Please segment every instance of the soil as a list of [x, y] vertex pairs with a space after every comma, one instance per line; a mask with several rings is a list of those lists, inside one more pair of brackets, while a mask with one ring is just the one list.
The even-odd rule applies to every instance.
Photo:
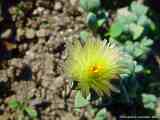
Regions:
[[78, 114], [74, 112], [73, 107], [73, 97], [69, 98], [67, 102], [67, 108], [64, 100], [64, 89], [69, 89], [69, 87], [64, 88], [65, 81], [67, 81], [64, 75], [63, 70], [63, 65], [65, 60], [67, 56], [66, 46], [79, 38], [79, 32], [86, 28], [84, 21], [84, 16], [78, 4], [78, 0], [52, 0], [33, 0], [15, 1], [5, 0], [5, 4], [3, 5], [2, 9], [6, 11], [3, 15], [3, 20], [0, 25], [1, 25], [1, 37], [3, 41], [8, 41], [5, 43], [1, 43], [0, 62], [0, 116], [0, 120], [14, 120], [15, 118], [14, 112], [9, 109], [7, 102], [15, 98], [20, 101], [24, 101], [28, 100], [27, 103], [35, 107], [39, 115], [38, 120], [74, 120], [79, 119]]

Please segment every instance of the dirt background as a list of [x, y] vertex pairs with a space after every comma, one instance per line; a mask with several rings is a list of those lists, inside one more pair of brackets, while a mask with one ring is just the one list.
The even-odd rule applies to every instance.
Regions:
[[[25, 1], [5, 0], [5, 4], [2, 9], [5, 11], [3, 15], [4, 20], [0, 23], [1, 29], [1, 39], [8, 42], [4, 43], [1, 42], [0, 59], [0, 120], [14, 119], [14, 112], [9, 109], [7, 104], [9, 100], [16, 98], [17, 100], [24, 101], [29, 97], [28, 104], [35, 106], [38, 112], [39, 116], [38, 120], [77, 120], [79, 115], [73, 111], [73, 104], [74, 102], [72, 97], [68, 99], [67, 104], [68, 106], [66, 110], [64, 99], [64, 89], [69, 90], [68, 85], [65, 89], [64, 86], [66, 79], [63, 73], [63, 67], [62, 67], [67, 56], [66, 46], [73, 41], [78, 39], [80, 31], [86, 28], [84, 21], [84, 16], [78, 4], [79, 0], [27, 0]], [[6, 50], [6, 43], [12, 43]]]

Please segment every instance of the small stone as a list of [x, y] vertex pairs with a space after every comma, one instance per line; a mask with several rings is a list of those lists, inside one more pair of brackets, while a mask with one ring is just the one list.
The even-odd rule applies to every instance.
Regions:
[[50, 11], [48, 10], [46, 10], [42, 13], [45, 15], [49, 15]]
[[74, 6], [77, 4], [77, 0], [70, 0], [71, 5]]
[[41, 29], [36, 32], [37, 37], [46, 37], [48, 35], [48, 31], [44, 29]]
[[32, 20], [31, 25], [32, 28], [37, 29], [39, 25], [39, 22], [37, 21]]
[[12, 30], [10, 29], [5, 30], [3, 33], [2, 31], [1, 38], [2, 39], [6, 39], [10, 37], [11, 37], [12, 33]]
[[52, 91], [53, 89], [53, 91], [62, 87], [64, 83], [64, 78], [62, 76], [58, 76], [60, 77], [55, 78], [53, 82], [54, 82], [54, 84], [50, 84], [49, 87]]
[[62, 5], [61, 2], [56, 2], [54, 8], [55, 10], [60, 11], [62, 9]]
[[0, 22], [3, 21], [3, 17], [1, 15], [0, 18]]
[[12, 66], [8, 68], [6, 74], [7, 72], [7, 76], [10, 78], [14, 78], [14, 72], [15, 68]]
[[18, 69], [22, 69], [24, 66], [25, 65], [27, 64], [23, 62], [25, 61], [20, 60], [22, 59], [15, 58], [10, 61], [10, 66], [15, 67]]
[[62, 59], [65, 60], [67, 58], [68, 54], [67, 50], [66, 52], [65, 50], [61, 56]]
[[25, 32], [24, 29], [20, 28], [18, 28], [17, 31], [17, 36], [19, 37], [23, 36]]
[[27, 50], [29, 46], [27, 46], [29, 45], [25, 43], [20, 45], [19, 46], [18, 48], [20, 52], [23, 52]]
[[41, 14], [45, 9], [43, 7], [39, 7], [33, 11], [33, 15]]
[[50, 84], [50, 80], [43, 80], [42, 83], [41, 83], [44, 88], [47, 88]]
[[128, 12], [128, 8], [126, 7], [123, 8], [119, 9], [117, 13], [118, 13], [119, 17], [120, 15], [124, 16], [135, 15], [129, 11]]
[[33, 39], [35, 36], [35, 30], [30, 28], [27, 28], [25, 31], [25, 35], [27, 39]]
[[17, 12], [17, 8], [14, 6], [13, 6], [9, 8], [9, 12], [11, 15], [15, 15]]
[[6, 71], [0, 71], [0, 75], [1, 79], [0, 77], [0, 82], [7, 82], [8, 81], [8, 77], [7, 76]]

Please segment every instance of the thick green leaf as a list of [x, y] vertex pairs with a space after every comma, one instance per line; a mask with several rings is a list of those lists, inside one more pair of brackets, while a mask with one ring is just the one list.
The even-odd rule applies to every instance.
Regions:
[[96, 12], [99, 8], [101, 5], [101, 1], [99, 0], [80, 0], [80, 6], [87, 12]]
[[156, 96], [151, 94], [143, 94], [142, 97], [143, 103], [145, 108], [153, 110], [155, 110], [156, 106], [157, 100]]
[[86, 31], [81, 31], [80, 34], [80, 38], [81, 42], [86, 42], [84, 41], [88, 40], [89, 36], [89, 33]]
[[141, 42], [141, 45], [144, 46], [149, 46], [153, 45], [153, 40], [146, 37], [144, 37]]
[[144, 70], [144, 67], [141, 65], [136, 65], [135, 68], [135, 72], [138, 73]]
[[129, 25], [129, 28], [133, 36], [134, 41], [135, 40], [139, 38], [142, 34], [144, 30], [145, 29], [141, 26], [133, 23]]
[[119, 34], [120, 36], [123, 31], [123, 27], [124, 28], [123, 24], [119, 22], [116, 22], [112, 24], [110, 30], [109, 31], [109, 35], [114, 38], [119, 36]]
[[107, 11], [103, 9], [101, 10], [99, 10], [97, 14], [97, 20], [98, 18], [97, 23], [97, 27], [101, 27], [106, 21], [108, 19], [108, 15], [109, 16]]
[[90, 12], [87, 17], [87, 23], [90, 28], [96, 29], [97, 25], [97, 18], [96, 14], [95, 14], [91, 12]]
[[101, 109], [96, 115], [95, 120], [108, 120], [107, 116], [108, 118], [107, 113], [107, 112], [105, 108]]
[[148, 109], [155, 110], [156, 106], [156, 104], [152, 103], [148, 103], [150, 104], [145, 104], [144, 107]]
[[138, 24], [144, 26], [148, 24], [148, 20], [147, 16], [143, 15], [141, 16], [140, 16], [138, 20]]
[[144, 54], [144, 50], [139, 47], [140, 46], [135, 46], [134, 53], [134, 57], [139, 57], [143, 55]]
[[89, 112], [93, 115], [95, 115], [97, 113], [98, 109], [97, 107], [88, 106], [87, 108]]
[[105, 23], [106, 19], [102, 19], [104, 18], [100, 19], [97, 21], [97, 27], [99, 28], [100, 27]]
[[132, 54], [134, 50], [134, 46], [132, 41], [126, 41], [125, 44], [125, 51], [126, 51], [131, 54]]
[[36, 110], [30, 107], [25, 107], [24, 111], [25, 109], [25, 111], [28, 115], [29, 116], [32, 118], [36, 118], [38, 115]]
[[117, 21], [119, 21], [121, 23], [125, 24], [129, 24], [134, 22], [138, 20], [136, 19], [138, 19], [136, 15], [132, 14], [131, 14], [127, 16], [125, 16], [121, 15], [117, 17]]
[[9, 105], [10, 108], [15, 110], [18, 109], [20, 104], [19, 101], [18, 101], [14, 99], [14, 100], [9, 101], [8, 105]]
[[149, 25], [151, 30], [154, 31], [156, 30], [156, 26], [154, 22], [153, 21], [149, 19], [148, 22]]
[[135, 14], [139, 16], [144, 15], [146, 15], [147, 11], [148, 13], [148, 8], [147, 7], [143, 5], [138, 3], [139, 2], [132, 2], [131, 7], [131, 11], [135, 13]]
[[144, 54], [144, 50], [140, 47], [140, 43], [139, 42], [135, 42], [134, 45], [134, 49], [133, 54], [134, 52], [134, 57], [139, 57], [143, 55]]
[[156, 96], [151, 94], [142, 94], [143, 99], [143, 103], [148, 103], [153, 102], [154, 104], [157, 100]]
[[124, 72], [122, 76], [121, 74], [122, 78], [126, 76], [126, 75], [130, 75], [130, 74], [134, 73], [135, 69], [135, 62], [131, 56], [129, 55], [125, 55], [125, 59], [126, 60], [120, 61], [128, 67], [124, 69]]
[[78, 108], [84, 107], [88, 105], [89, 103], [89, 101], [83, 97], [80, 91], [77, 91], [75, 98], [75, 107]]
[[150, 27], [148, 28], [151, 29], [153, 31], [157, 30], [156, 29], [156, 27], [153, 21], [146, 16], [144, 15], [143, 15], [139, 17], [138, 22], [139, 25]]

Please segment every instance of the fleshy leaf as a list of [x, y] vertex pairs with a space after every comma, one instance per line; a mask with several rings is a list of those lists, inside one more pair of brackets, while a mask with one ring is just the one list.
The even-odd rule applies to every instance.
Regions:
[[133, 14], [131, 14], [127, 16], [120, 15], [117, 17], [117, 21], [118, 21], [124, 24], [129, 24], [134, 22], [137, 21], [137, 16]]
[[149, 94], [143, 94], [142, 97], [143, 103], [145, 108], [153, 110], [155, 110], [157, 102], [157, 99], [155, 95]]
[[135, 70], [136, 73], [143, 71], [144, 69], [142, 65], [136, 65]]
[[131, 7], [131, 11], [135, 13], [135, 14], [139, 16], [144, 15], [146, 15], [147, 11], [148, 13], [148, 8], [147, 7], [143, 5], [138, 3], [139, 2], [132, 2]]
[[39, 115], [37, 115], [37, 111], [30, 107], [25, 107], [25, 111], [31, 118], [35, 118]]
[[88, 26], [94, 29], [96, 29], [97, 25], [97, 18], [96, 14], [95, 14], [91, 12], [90, 12], [87, 17], [87, 20]]
[[89, 103], [89, 101], [83, 97], [80, 91], [77, 91], [75, 98], [75, 107], [77, 108], [81, 108], [87, 106]]
[[97, 21], [97, 27], [100, 27], [105, 23], [106, 19], [102, 19], [104, 18], [100, 19]]
[[81, 31], [80, 34], [80, 40], [83, 44], [89, 37], [89, 33], [86, 31]]
[[115, 37], [119, 37], [117, 36], [121, 35], [122, 31], [123, 33], [123, 28], [124, 28], [123, 24], [119, 22], [115, 22], [117, 23], [113, 23], [109, 31], [109, 34], [112, 35], [110, 36], [114, 38]]
[[130, 54], [132, 54], [134, 50], [133, 42], [129, 41], [126, 41], [125, 44], [125, 51], [126, 51]]
[[145, 37], [145, 38], [142, 39], [141, 44], [144, 46], [149, 46], [153, 45], [153, 40], [151, 39], [149, 39]]
[[96, 12], [99, 8], [101, 5], [101, 1], [99, 0], [80, 0], [80, 6], [87, 12]]
[[96, 115], [95, 120], [108, 120], [107, 116], [108, 118], [107, 113], [107, 112], [105, 108], [101, 109]]
[[143, 32], [144, 30], [144, 28], [142, 26], [134, 24], [133, 22], [132, 24], [130, 24], [129, 28], [133, 35], [133, 39], [135, 40], [139, 38]]
[[139, 57], [144, 54], [144, 50], [140, 48], [139, 44], [137, 43], [138, 44], [134, 44], [134, 55], [135, 57]]
[[11, 100], [8, 104], [10, 108], [15, 110], [18, 109], [19, 105], [19, 101], [18, 101], [14, 99], [15, 100]]

